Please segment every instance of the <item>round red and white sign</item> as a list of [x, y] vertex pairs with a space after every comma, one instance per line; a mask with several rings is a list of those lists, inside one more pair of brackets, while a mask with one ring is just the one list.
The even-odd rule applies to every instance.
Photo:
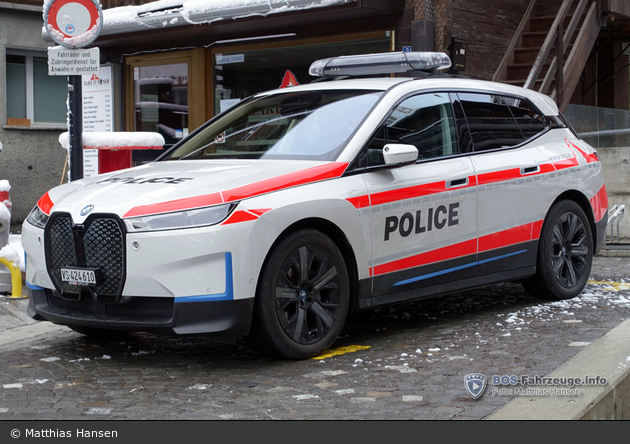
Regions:
[[51, 38], [57, 43], [63, 46], [72, 47], [82, 47], [87, 45], [95, 40], [99, 32], [102, 25], [102, 11], [99, 4], [93, 0], [52, 0], [47, 6], [44, 13], [44, 19], [46, 28]]

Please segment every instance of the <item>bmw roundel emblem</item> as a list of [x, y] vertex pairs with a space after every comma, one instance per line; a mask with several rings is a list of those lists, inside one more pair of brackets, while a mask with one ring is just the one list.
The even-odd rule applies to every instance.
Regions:
[[91, 204], [86, 206], [80, 211], [80, 215], [82, 216], [85, 216], [89, 214], [94, 208], [94, 205]]

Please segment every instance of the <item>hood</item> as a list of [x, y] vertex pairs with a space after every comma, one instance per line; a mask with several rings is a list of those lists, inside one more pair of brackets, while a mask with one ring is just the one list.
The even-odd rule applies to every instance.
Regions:
[[[267, 193], [341, 176], [347, 167], [347, 163], [333, 162], [258, 160], [216, 160], [212, 161], [196, 160], [154, 162], [150, 164], [77, 181], [54, 188], [41, 198], [38, 205], [44, 213], [67, 212], [71, 214], [75, 223], [82, 223], [90, 213], [114, 213], [122, 218], [186, 210], [224, 203], [235, 202]], [[90, 212], [80, 213], [89, 206]]]

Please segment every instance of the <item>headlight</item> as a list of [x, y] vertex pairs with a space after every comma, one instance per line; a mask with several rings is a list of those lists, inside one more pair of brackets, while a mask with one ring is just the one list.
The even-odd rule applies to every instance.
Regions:
[[225, 220], [238, 204], [225, 204], [210, 207], [156, 215], [152, 215], [125, 219], [124, 221], [128, 232], [139, 232], [169, 230], [215, 225]]
[[49, 216], [42, 211], [39, 206], [35, 206], [27, 218], [27, 222], [34, 226], [39, 228], [43, 230], [49, 218]]

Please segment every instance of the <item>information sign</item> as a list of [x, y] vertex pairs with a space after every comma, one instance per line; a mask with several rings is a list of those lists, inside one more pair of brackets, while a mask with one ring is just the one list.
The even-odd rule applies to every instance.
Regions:
[[90, 74], [98, 74], [100, 66], [100, 53], [99, 48], [77, 49], [71, 49], [56, 47], [48, 47], [48, 74], [53, 75], [68, 76]]

